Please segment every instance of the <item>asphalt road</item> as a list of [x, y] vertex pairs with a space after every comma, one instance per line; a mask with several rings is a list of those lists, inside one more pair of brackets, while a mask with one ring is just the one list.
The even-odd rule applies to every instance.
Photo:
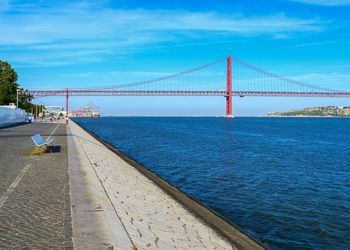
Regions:
[[[29, 124], [0, 129], [0, 249], [72, 249], [72, 239], [71, 219], [69, 199], [69, 183], [67, 149], [66, 128], [64, 124]], [[54, 144], [60, 146], [52, 153], [48, 153], [42, 156], [27, 156], [34, 145], [30, 137], [38, 132], [45, 137], [50, 136], [53, 132]]]

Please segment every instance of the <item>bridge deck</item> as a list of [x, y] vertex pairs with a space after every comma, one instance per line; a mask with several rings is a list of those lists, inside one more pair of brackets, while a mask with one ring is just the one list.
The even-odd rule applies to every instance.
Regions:
[[[67, 92], [69, 96], [226, 96], [227, 92], [224, 90], [202, 90], [198, 91], [194, 90], [68, 90], [68, 92], [65, 90], [33, 90], [28, 92], [34, 96], [67, 96]], [[287, 97], [342, 97], [346, 98], [350, 97], [350, 92], [299, 92], [267, 91], [232, 91], [233, 96], [267, 96], [276, 97], [280, 96]]]

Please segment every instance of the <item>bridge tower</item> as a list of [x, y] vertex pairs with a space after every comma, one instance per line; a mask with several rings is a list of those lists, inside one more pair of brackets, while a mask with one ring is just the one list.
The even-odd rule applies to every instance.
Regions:
[[65, 92], [67, 93], [65, 93], [66, 99], [66, 116], [68, 117], [69, 112], [68, 108], [69, 108], [68, 102], [69, 96], [68, 87]]
[[232, 57], [230, 56], [228, 56], [226, 62], [226, 117], [229, 118], [233, 118], [232, 105]]

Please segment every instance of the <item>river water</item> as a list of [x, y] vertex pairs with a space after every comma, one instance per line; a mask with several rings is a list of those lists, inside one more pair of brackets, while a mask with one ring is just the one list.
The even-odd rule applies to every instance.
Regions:
[[190, 195], [224, 216], [270, 249], [350, 249], [350, 119], [312, 118], [237, 118], [233, 119], [217, 118], [148, 118], [141, 117], [124, 118], [115, 117], [111, 118], [76, 118], [76, 122], [122, 151]]

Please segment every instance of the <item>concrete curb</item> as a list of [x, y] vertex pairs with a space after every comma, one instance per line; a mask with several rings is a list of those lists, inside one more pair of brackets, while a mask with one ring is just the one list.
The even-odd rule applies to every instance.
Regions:
[[113, 207], [113, 206], [100, 181], [93, 169], [84, 150], [80, 147], [78, 139], [73, 137], [68, 125], [67, 128], [67, 141], [68, 151], [69, 173], [72, 224], [73, 232], [73, 243], [74, 249], [133, 249], [134, 246]]

